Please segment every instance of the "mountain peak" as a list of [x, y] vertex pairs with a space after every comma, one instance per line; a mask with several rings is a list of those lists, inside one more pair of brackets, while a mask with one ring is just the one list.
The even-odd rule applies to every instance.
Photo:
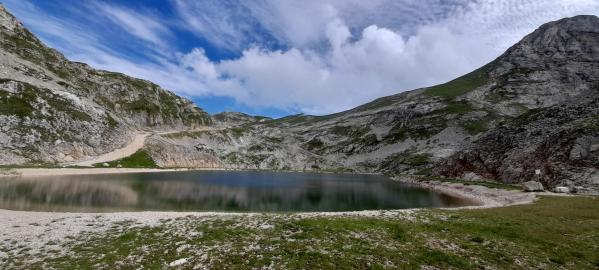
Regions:
[[526, 48], [528, 52], [532, 52], [545, 57], [569, 59], [582, 58], [589, 61], [591, 57], [596, 59], [599, 54], [599, 17], [591, 15], [581, 15], [562, 19], [544, 24], [532, 33], [527, 36], [519, 43], [514, 46], [517, 48]]
[[593, 32], [599, 32], [599, 17], [592, 15], [579, 15], [577, 16], [564, 18], [556, 21], [550, 22], [543, 25], [547, 27], [557, 26], [563, 29], [572, 31]]

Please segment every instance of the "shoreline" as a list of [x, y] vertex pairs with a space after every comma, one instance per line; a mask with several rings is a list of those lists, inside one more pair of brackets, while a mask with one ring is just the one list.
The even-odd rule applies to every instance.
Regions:
[[[269, 212], [217, 212], [213, 211], [205, 212], [158, 211], [112, 212], [57, 212], [25, 211], [0, 209], [0, 229], [3, 233], [0, 237], [0, 241], [11, 241], [15, 239], [24, 239], [27, 247], [34, 251], [42, 249], [46, 243], [64, 243], [68, 236], [75, 235], [84, 235], [88, 233], [104, 233], [116, 225], [128, 223], [132, 226], [157, 226], [168, 220], [174, 220], [195, 218], [199, 221], [222, 220], [243, 220], [248, 221], [258, 227], [263, 226], [259, 221], [265, 218], [299, 219], [314, 218], [373, 218], [394, 219], [412, 221], [418, 220], [421, 213], [432, 210], [432, 208], [408, 208], [410, 209], [349, 211], [343, 212], [291, 212], [287, 213]], [[530, 203], [536, 201], [536, 194], [519, 191], [512, 191], [495, 189], [479, 186], [466, 186], [462, 184], [433, 182], [419, 182], [408, 179], [391, 178], [391, 180], [416, 185], [453, 196], [477, 202], [478, 205], [447, 208], [433, 208], [446, 210], [456, 210], [490, 208]], [[152, 169], [125, 169], [99, 168], [92, 172], [99, 173], [114, 172], [165, 171]], [[89, 169], [72, 169], [59, 170], [63, 174], [67, 172], [75, 173], [90, 172]], [[28, 169], [28, 175], [35, 173], [46, 173], [51, 170], [57, 169]], [[167, 171], [175, 171], [183, 169], [173, 169]]]
[[[478, 185], [466, 185], [459, 183], [455, 183], [436, 181], [417, 181], [409, 177], [389, 177], [390, 180], [416, 186], [447, 195], [472, 202], [472, 205], [449, 207], [412, 208], [402, 209], [376, 210], [345, 211], [341, 212], [330, 211], [312, 212], [291, 212], [287, 213], [267, 212], [228, 212], [210, 211], [206, 212], [198, 211], [127, 211], [105, 212], [47, 212], [0, 209], [0, 216], [18, 213], [26, 214], [45, 213], [53, 215], [63, 214], [127, 216], [137, 216], [141, 214], [156, 215], [162, 214], [169, 215], [218, 216], [250, 216], [258, 214], [304, 216], [385, 216], [390, 214], [394, 215], [428, 209], [441, 209], [454, 210], [502, 207], [532, 203], [536, 200], [536, 195], [553, 195], [548, 193], [536, 193], [485, 187]], [[231, 170], [244, 171], [240, 170], [221, 168], [174, 168], [168, 169], [146, 168], [13, 168], [0, 173], [0, 180], [10, 178], [45, 176], [78, 175], [118, 174], [135, 173], [199, 171], [226, 171]], [[303, 172], [301, 171], [289, 171], [293, 172]]]
[[0, 179], [3, 177], [19, 177], [42, 176], [80, 175], [88, 175], [109, 174], [132, 173], [161, 172], [167, 172], [201, 170], [223, 170], [216, 168], [199, 168], [195, 169], [181, 168], [164, 169], [154, 168], [87, 168], [83, 167], [79, 168], [69, 167], [71, 168], [11, 168], [6, 170], [4, 174], [0, 173]]
[[537, 199], [537, 195], [554, 195], [549, 193], [526, 192], [517, 190], [510, 190], [495, 188], [490, 188], [475, 184], [471, 185], [467, 185], [460, 183], [454, 183], [438, 181], [418, 181], [405, 177], [391, 177], [392, 180], [425, 188], [437, 192], [475, 202], [479, 205], [444, 208], [439, 209], [453, 210], [472, 209], [479, 209], [520, 205], [533, 203]]
[[38, 168], [22, 168], [16, 167], [14, 168], [6, 167], [4, 168], [0, 168], [0, 179], [3, 177], [16, 177], [21, 176], [25, 177], [34, 176], [49, 176], [72, 175], [86, 175], [109, 174], [132, 173], [161, 172], [194, 171], [240, 171], [263, 172], [277, 172], [300, 173], [342, 174], [365, 175], [384, 175], [379, 173], [355, 172], [342, 172], [324, 171], [302, 170], [279, 170], [257, 169], [218, 168], [125, 168], [103, 167], [74, 167]]

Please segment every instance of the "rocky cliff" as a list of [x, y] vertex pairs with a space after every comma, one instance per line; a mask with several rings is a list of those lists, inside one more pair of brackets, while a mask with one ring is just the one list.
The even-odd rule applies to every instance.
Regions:
[[46, 46], [25, 28], [19, 21], [0, 6], [0, 165], [11, 164], [29, 165], [38, 164], [59, 164], [108, 152], [125, 144], [132, 139], [133, 132], [140, 130], [188, 129], [211, 124], [211, 118], [203, 111], [188, 100], [179, 97], [150, 82], [107, 71], [96, 70], [85, 64], [68, 61], [62, 54]]
[[578, 16], [545, 24], [490, 63], [468, 74], [444, 84], [381, 98], [348, 111], [326, 116], [297, 115], [273, 120], [251, 121], [245, 119], [229, 128], [191, 133], [168, 134], [168, 139], [195, 151], [217, 157], [225, 167], [243, 168], [318, 170], [376, 172], [480, 178], [512, 183], [536, 179], [541, 181], [548, 187], [563, 184], [583, 185], [591, 190], [599, 190], [598, 167], [597, 99], [599, 95], [599, 18], [592, 16]]

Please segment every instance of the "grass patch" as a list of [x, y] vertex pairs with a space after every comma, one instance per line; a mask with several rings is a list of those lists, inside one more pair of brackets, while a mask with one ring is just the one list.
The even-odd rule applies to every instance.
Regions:
[[34, 93], [30, 92], [21, 92], [13, 94], [3, 90], [0, 90], [0, 114], [5, 115], [15, 115], [22, 118], [24, 117], [33, 116], [34, 109], [30, 102], [34, 102], [38, 98]]
[[[145, 150], [142, 149], [128, 157], [114, 161], [108, 162], [109, 167], [119, 167], [119, 165], [125, 168], [156, 168], [158, 167], [154, 161], [151, 157]], [[102, 162], [94, 165], [96, 167], [105, 167]]]
[[[39, 261], [27, 260], [27, 253], [13, 256], [13, 262], [23, 268], [77, 268], [127, 269], [132, 268], [161, 269], [177, 259], [185, 258], [189, 261], [182, 268], [203, 267], [213, 269], [257, 269], [269, 267], [276, 269], [531, 269], [595, 269], [599, 260], [599, 199], [590, 197], [543, 197], [534, 204], [501, 208], [453, 211], [447, 210], [427, 210], [414, 213], [411, 219], [391, 217], [312, 217], [304, 218], [279, 214], [214, 218], [189, 217], [166, 221], [155, 227], [132, 227], [120, 225], [104, 233], [79, 238], [76, 242], [67, 246], [72, 252], [61, 255], [46, 256]], [[270, 224], [266, 228], [259, 224]]]
[[404, 161], [404, 165], [405, 164], [413, 166], [419, 166], [428, 164], [429, 162], [430, 155], [426, 154], [411, 154], [413, 155], [409, 155]]
[[443, 84], [431, 87], [426, 89], [425, 94], [432, 96], [437, 96], [445, 98], [451, 99], [469, 92], [487, 83], [489, 79], [487, 73], [490, 68], [491, 64], [486, 65], [474, 71], [463, 76]]
[[458, 102], [454, 101], [450, 101], [444, 109], [442, 109], [442, 112], [446, 113], [457, 114], [465, 114], [475, 110], [474, 109], [468, 102], [462, 101]]
[[484, 132], [488, 130], [487, 121], [483, 120], [475, 120], [477, 121], [472, 121], [465, 123], [463, 127], [466, 131], [472, 135], [475, 135]]

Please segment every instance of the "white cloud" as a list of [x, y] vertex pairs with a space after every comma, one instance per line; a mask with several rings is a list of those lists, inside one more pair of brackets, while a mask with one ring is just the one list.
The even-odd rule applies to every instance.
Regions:
[[[131, 59], [115, 50], [109, 43], [92, 33], [84, 34], [83, 27], [74, 22], [44, 15], [42, 11], [15, 0], [9, 0], [10, 6], [16, 7], [26, 23], [42, 33], [45, 39], [75, 60], [86, 62], [96, 67], [117, 71], [153, 81], [180, 94], [188, 96], [202, 96], [211, 95], [232, 97], [242, 104], [254, 107], [274, 107], [294, 112], [321, 114], [348, 109], [382, 96], [446, 81], [468, 72], [490, 61], [535, 28], [548, 21], [579, 14], [599, 14], [599, 2], [591, 0], [554, 0], [536, 1], [504, 0], [480, 1], [458, 0], [449, 1], [433, 0], [414, 1], [410, 0], [348, 0], [264, 1], [260, 0], [236, 1], [199, 1], [171, 0], [179, 17], [167, 22], [152, 20], [149, 15], [103, 3], [104, 16], [134, 36], [147, 43], [147, 59]], [[224, 49], [241, 52], [241, 57], [213, 62], [201, 47], [187, 52], [178, 51], [163, 41], [177, 42], [170, 29], [171, 25], [178, 25]], [[274, 41], [285, 46], [277, 50], [269, 49]]]
[[172, 36], [170, 30], [157, 19], [157, 16], [146, 15], [138, 13], [118, 7], [109, 5], [102, 2], [92, 2], [99, 12], [98, 14], [105, 16], [114, 22], [132, 35], [164, 48], [168, 47], [168, 44], [164, 42], [166, 38]]
[[171, 0], [182, 22], [182, 27], [188, 29], [194, 33], [199, 37], [205, 39], [222, 48], [228, 50], [238, 50], [242, 49], [245, 43], [255, 41], [256, 36], [254, 32], [257, 23], [245, 7], [235, 1], [223, 0], [208, 0], [200, 1], [178, 0]]
[[327, 35], [331, 50], [324, 56], [309, 50], [300, 50], [295, 48], [285, 52], [268, 52], [253, 48], [245, 51], [240, 59], [226, 61], [218, 65], [220, 71], [231, 80], [235, 80], [243, 91], [251, 94], [249, 99], [239, 93], [232, 93], [243, 103], [254, 106], [265, 106], [276, 104], [285, 109], [299, 110], [309, 113], [328, 113], [350, 108], [380, 96], [397, 93], [401, 90], [414, 88], [443, 80], [447, 75], [454, 76], [467, 72], [472, 64], [465, 61], [461, 56], [470, 52], [473, 48], [443, 28], [423, 27], [416, 35], [406, 39], [394, 31], [372, 25], [363, 30], [360, 37], [351, 37], [345, 25], [336, 20], [329, 24]]

